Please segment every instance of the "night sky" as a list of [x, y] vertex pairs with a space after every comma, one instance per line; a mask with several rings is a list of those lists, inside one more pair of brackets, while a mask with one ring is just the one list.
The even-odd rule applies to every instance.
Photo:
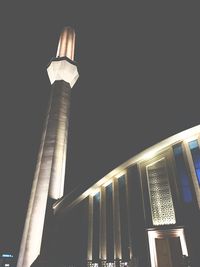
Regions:
[[199, 36], [199, 11], [194, 5], [181, 3], [177, 6], [171, 4], [151, 6], [151, 4], [144, 4], [140, 6], [117, 5], [115, 1], [107, 1], [100, 6], [91, 1], [51, 1], [57, 3], [51, 6], [45, 1], [39, 4], [32, 4], [28, 1], [17, 2], [9, 6], [2, 4], [1, 10], [2, 14], [0, 26], [1, 41], [0, 58], [1, 78], [0, 97], [0, 119], [1, 123], [0, 140], [0, 155], [1, 159], [0, 170], [0, 252], [10, 251], [17, 252], [20, 241], [35, 167], [42, 128], [50, 92], [50, 84], [46, 71], [46, 66], [56, 53], [59, 35], [63, 27], [68, 25], [74, 27], [76, 32], [76, 41], [75, 60], [78, 65], [80, 77], [72, 91], [71, 113], [66, 178], [66, 192], [83, 182], [94, 181], [101, 177], [117, 166], [144, 149], [172, 135], [196, 125], [200, 123], [199, 92], [200, 88], [199, 71], [200, 62], [199, 53], [200, 49]]

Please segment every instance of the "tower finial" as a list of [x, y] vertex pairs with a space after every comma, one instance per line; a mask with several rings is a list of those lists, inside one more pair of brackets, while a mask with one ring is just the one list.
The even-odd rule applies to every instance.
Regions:
[[58, 46], [56, 57], [67, 57], [72, 60], [74, 60], [74, 56], [75, 38], [75, 32], [73, 28], [69, 27], [65, 27], [61, 33]]

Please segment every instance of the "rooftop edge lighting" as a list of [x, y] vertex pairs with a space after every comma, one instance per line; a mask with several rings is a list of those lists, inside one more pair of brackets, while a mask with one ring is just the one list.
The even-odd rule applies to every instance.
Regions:
[[[184, 141], [193, 136], [197, 136], [200, 132], [200, 125], [195, 126], [188, 129], [171, 136], [144, 150], [131, 158], [116, 168], [114, 169], [103, 177], [91, 187], [81, 194], [82, 197], [86, 197], [92, 193], [93, 193], [91, 189], [103, 185], [104, 187], [111, 183], [113, 178], [116, 177], [116, 178], [124, 172], [126, 168], [130, 167], [132, 165], [140, 163], [147, 160], [148, 159], [152, 158], [163, 150], [170, 145], [173, 145], [179, 142], [180, 142]], [[58, 200], [53, 206], [55, 210], [59, 209], [61, 202], [63, 202], [65, 198], [61, 199], [63, 200]]]

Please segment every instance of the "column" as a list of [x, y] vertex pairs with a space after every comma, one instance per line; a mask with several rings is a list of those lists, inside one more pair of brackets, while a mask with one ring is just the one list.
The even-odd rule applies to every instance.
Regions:
[[121, 250], [121, 239], [120, 222], [120, 217], [119, 210], [120, 212], [119, 203], [119, 197], [118, 182], [116, 177], [113, 181], [113, 207], [114, 215], [113, 213], [114, 223], [114, 257], [116, 262], [116, 266], [119, 266], [119, 261], [120, 261], [122, 257]]

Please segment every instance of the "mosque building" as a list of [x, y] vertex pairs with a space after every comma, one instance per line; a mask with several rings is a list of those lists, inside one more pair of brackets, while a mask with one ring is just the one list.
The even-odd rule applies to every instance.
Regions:
[[74, 61], [75, 33], [72, 28], [66, 27], [60, 37], [57, 55], [51, 62], [47, 69], [51, 84], [51, 96], [43, 132], [33, 184], [22, 238], [17, 267], [44, 266], [77, 267], [81, 266], [96, 267], [123, 267], [127, 266], [138, 267], [175, 267], [188, 266], [197, 267], [200, 260], [199, 246], [200, 234], [199, 228], [200, 188], [200, 125], [195, 126], [174, 135], [142, 151], [114, 169], [102, 178], [92, 184], [83, 184], [68, 194], [64, 196], [65, 170], [71, 89], [72, 91], [78, 77], [77, 65]]

